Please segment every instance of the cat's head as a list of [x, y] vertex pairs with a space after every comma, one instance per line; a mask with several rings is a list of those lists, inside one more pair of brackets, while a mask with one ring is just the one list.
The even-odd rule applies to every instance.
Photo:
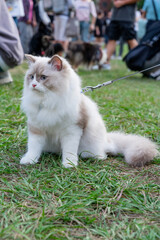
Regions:
[[44, 93], [49, 91], [56, 92], [60, 92], [60, 91], [68, 88], [69, 86], [69, 79], [68, 77], [73, 70], [71, 68], [69, 64], [66, 60], [61, 57], [57, 55], [55, 55], [51, 58], [43, 57], [37, 57], [30, 55], [25, 54], [25, 56], [29, 64], [29, 68], [26, 74], [25, 79], [25, 88], [26, 88], [37, 93]]

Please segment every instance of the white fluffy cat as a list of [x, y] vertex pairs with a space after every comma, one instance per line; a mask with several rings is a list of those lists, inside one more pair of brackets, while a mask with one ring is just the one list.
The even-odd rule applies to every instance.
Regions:
[[127, 163], [134, 166], [142, 166], [146, 163], [151, 161], [158, 153], [156, 145], [148, 139], [140, 136], [115, 132], [107, 133], [103, 120], [98, 111], [97, 105], [88, 97], [81, 93], [81, 81], [79, 77], [74, 71], [66, 60], [56, 55], [51, 58], [43, 57], [36, 57], [29, 55], [25, 55], [29, 63], [29, 68], [25, 77], [24, 88], [22, 100], [22, 110], [26, 113], [28, 120], [28, 150], [19, 163], [24, 164], [33, 164], [38, 162], [42, 152], [46, 152], [62, 153], [62, 164], [66, 167], [70, 167], [78, 164], [78, 155], [80, 154], [82, 158], [95, 157], [93, 158], [103, 159], [107, 158], [107, 153], [115, 154], [119, 153], [123, 154]]

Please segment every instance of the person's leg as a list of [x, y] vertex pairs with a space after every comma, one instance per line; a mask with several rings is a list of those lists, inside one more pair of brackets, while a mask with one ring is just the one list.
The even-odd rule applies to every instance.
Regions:
[[116, 48], [116, 41], [114, 40], [109, 40], [108, 44], [107, 45], [107, 63], [110, 63], [111, 56], [112, 56]]
[[28, 24], [27, 24], [24, 22], [19, 22], [18, 25], [20, 36], [21, 42], [24, 52], [25, 53], [29, 53], [29, 44], [33, 35], [33, 29], [32, 25]]
[[7, 83], [11, 83], [13, 80], [11, 76], [11, 75], [8, 70], [10, 67], [6, 64], [1, 55], [1, 50], [0, 53], [0, 85], [6, 84]]
[[11, 83], [13, 82], [13, 80], [10, 73], [8, 72], [10, 71], [1, 72], [0, 70], [0, 85]]
[[16, 26], [18, 26], [18, 18], [17, 17], [13, 17], [14, 23], [15, 21]]
[[109, 29], [109, 35], [108, 33], [109, 39], [106, 49], [107, 47], [107, 59], [106, 63], [102, 65], [102, 69], [110, 70], [111, 68], [110, 63], [111, 57], [115, 51], [116, 47], [116, 42], [119, 38], [120, 37], [119, 22], [117, 21], [111, 21]]
[[60, 43], [61, 43], [63, 47], [65, 52], [67, 51], [68, 47], [68, 41], [66, 35], [66, 29], [68, 18], [67, 16], [60, 16], [60, 24], [59, 37]]
[[119, 56], [118, 54], [119, 59], [121, 59], [123, 52], [124, 41], [122, 36], [120, 37], [119, 46]]
[[60, 16], [55, 16], [54, 27], [54, 37], [56, 42], [62, 44], [63, 47], [66, 52], [68, 45], [68, 43], [66, 39], [65, 31], [67, 23], [68, 17], [64, 16], [62, 16], [58, 15]]
[[82, 21], [81, 24], [81, 40], [85, 42], [88, 42], [89, 40], [89, 22]]
[[121, 24], [121, 28], [124, 41], [125, 40], [126, 40], [130, 48], [131, 49], [137, 46], [138, 44], [137, 40], [136, 39], [136, 31], [134, 29], [134, 24], [131, 22], [122, 22]]
[[58, 37], [58, 33], [59, 21], [59, 17], [55, 15], [54, 20], [54, 38], [57, 42]]
[[137, 40], [136, 39], [132, 39], [127, 41], [129, 45], [130, 49], [135, 48], [138, 44]]

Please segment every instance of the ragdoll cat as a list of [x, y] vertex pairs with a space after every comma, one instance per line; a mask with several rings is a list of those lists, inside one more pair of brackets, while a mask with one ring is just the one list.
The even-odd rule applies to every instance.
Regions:
[[25, 55], [29, 63], [29, 68], [25, 77], [24, 88], [22, 100], [22, 110], [26, 113], [28, 120], [28, 150], [19, 163], [24, 164], [33, 164], [38, 162], [42, 152], [46, 152], [62, 153], [62, 163], [64, 167], [70, 167], [78, 164], [78, 155], [80, 154], [82, 158], [93, 157], [99, 159], [107, 159], [107, 153], [115, 154], [119, 153], [123, 154], [127, 163], [134, 166], [142, 166], [151, 161], [158, 153], [156, 145], [147, 138], [135, 135], [116, 132], [107, 133], [103, 120], [98, 111], [97, 105], [88, 97], [81, 93], [81, 81], [79, 77], [71, 67], [67, 61], [61, 57], [55, 55], [51, 58], [43, 57], [37, 57], [30, 55]]

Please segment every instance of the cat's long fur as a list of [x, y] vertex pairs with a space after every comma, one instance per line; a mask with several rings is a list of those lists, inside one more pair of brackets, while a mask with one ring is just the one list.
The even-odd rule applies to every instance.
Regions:
[[22, 107], [28, 118], [28, 150], [19, 163], [24, 164], [32, 164], [38, 162], [42, 152], [46, 151], [58, 153], [62, 153], [62, 164], [66, 167], [70, 167], [78, 164], [78, 154], [85, 158], [92, 157], [103, 159], [107, 157], [107, 153], [115, 154], [119, 153], [123, 154], [127, 163], [134, 166], [142, 166], [151, 161], [158, 153], [156, 145], [148, 139], [140, 136], [115, 132], [107, 133], [103, 120], [98, 111], [97, 105], [88, 97], [81, 93], [81, 81], [79, 77], [74, 71], [66, 60], [56, 55], [51, 58], [43, 57], [34, 57], [30, 55], [25, 56], [28, 60], [30, 65], [25, 77], [24, 88], [22, 100]]

